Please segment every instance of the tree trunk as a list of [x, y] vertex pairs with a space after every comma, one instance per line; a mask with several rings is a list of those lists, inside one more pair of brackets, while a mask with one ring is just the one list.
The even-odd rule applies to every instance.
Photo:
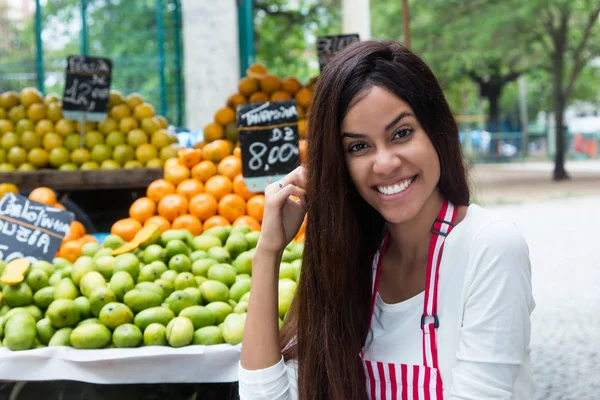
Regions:
[[500, 113], [499, 102], [502, 88], [503, 87], [489, 84], [485, 92], [489, 102], [489, 117], [487, 129], [493, 136], [490, 145], [490, 151], [489, 158], [495, 158], [501, 156], [500, 146], [502, 141], [498, 136], [501, 132]]
[[552, 57], [553, 67], [553, 107], [555, 115], [555, 161], [553, 177], [554, 181], [568, 180], [569, 178], [564, 165], [565, 141], [564, 122], [564, 111], [566, 103], [565, 94], [563, 90], [564, 52], [562, 51], [564, 47], [559, 45]]

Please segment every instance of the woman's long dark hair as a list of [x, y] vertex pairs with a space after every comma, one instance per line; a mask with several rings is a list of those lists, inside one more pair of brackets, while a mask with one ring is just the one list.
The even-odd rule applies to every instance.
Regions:
[[281, 344], [285, 360], [297, 358], [299, 365], [298, 377], [300, 399], [362, 400], [367, 398], [364, 374], [359, 355], [368, 333], [372, 277], [371, 260], [381, 240], [385, 221], [382, 216], [363, 200], [352, 183], [346, 165], [340, 136], [341, 124], [351, 102], [359, 92], [374, 85], [386, 88], [409, 104], [434, 146], [439, 157], [441, 173], [438, 186], [442, 196], [457, 205], [469, 205], [469, 190], [456, 122], [435, 76], [419, 57], [398, 43], [387, 41], [363, 41], [347, 47], [331, 60], [318, 79], [309, 113], [306, 168], [307, 172], [308, 216], [302, 267], [297, 293], [281, 332]]

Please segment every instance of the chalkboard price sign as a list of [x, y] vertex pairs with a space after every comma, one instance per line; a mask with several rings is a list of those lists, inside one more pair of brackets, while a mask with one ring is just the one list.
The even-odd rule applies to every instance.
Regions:
[[102, 121], [107, 116], [110, 89], [112, 66], [112, 61], [107, 58], [103, 58], [83, 56], [69, 56], [67, 59], [67, 64], [65, 84], [63, 98], [63, 113], [67, 119], [80, 120]]
[[321, 72], [332, 57], [345, 47], [353, 43], [361, 41], [358, 34], [347, 34], [345, 35], [339, 35], [321, 36], [317, 38], [317, 52]]
[[8, 262], [17, 258], [25, 258], [31, 261], [38, 260], [52, 261], [70, 227], [71, 222], [75, 219], [73, 213], [48, 206], [31, 200], [23, 196], [9, 193], [0, 198], [0, 260]]
[[297, 167], [300, 163], [298, 124], [298, 114], [295, 100], [285, 100], [287, 101], [259, 103], [240, 105], [237, 110], [237, 123], [239, 130], [240, 145], [242, 153], [242, 171], [245, 183], [251, 192], [263, 192], [268, 184], [282, 178]]

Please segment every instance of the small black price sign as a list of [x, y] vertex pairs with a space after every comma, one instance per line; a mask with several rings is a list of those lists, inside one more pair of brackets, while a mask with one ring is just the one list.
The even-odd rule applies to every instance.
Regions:
[[0, 200], [0, 260], [8, 262], [17, 258], [25, 258], [31, 261], [36, 260], [52, 261], [70, 227], [71, 222], [75, 219], [73, 213], [49, 206], [30, 200], [26, 197], [7, 192]]
[[344, 35], [337, 35], [321, 36], [317, 38], [317, 51], [320, 70], [322, 71], [332, 57], [345, 47], [353, 43], [360, 41], [360, 36], [357, 34], [346, 34]]
[[284, 101], [248, 104], [240, 105], [237, 110], [237, 123], [239, 130], [239, 137], [242, 154], [242, 173], [246, 184], [251, 192], [263, 192], [268, 184], [282, 178], [301, 164], [300, 160], [297, 105], [295, 100], [288, 100]]
[[107, 58], [103, 58], [84, 56], [78, 56], [72, 55], [67, 58], [67, 64], [65, 84], [63, 98], [63, 113], [67, 119], [80, 120], [102, 121], [107, 116], [110, 89], [112, 66], [112, 61]]

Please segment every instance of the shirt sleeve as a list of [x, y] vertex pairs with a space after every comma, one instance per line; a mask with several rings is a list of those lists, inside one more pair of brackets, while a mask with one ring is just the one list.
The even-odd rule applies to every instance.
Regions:
[[481, 231], [474, 241], [474, 254], [470, 257], [469, 274], [466, 279], [464, 311], [457, 352], [457, 363], [452, 371], [453, 383], [450, 391], [452, 400], [503, 399], [515, 399], [515, 382], [521, 368], [528, 358], [531, 327], [530, 316], [535, 306], [532, 292], [529, 250], [525, 240], [516, 226], [503, 222], [497, 222], [489, 225]]
[[247, 370], [242, 367], [240, 362], [238, 369], [239, 373], [239, 392], [240, 400], [298, 400], [297, 361], [291, 360], [286, 363], [282, 357], [278, 363], [268, 368], [257, 370]]

